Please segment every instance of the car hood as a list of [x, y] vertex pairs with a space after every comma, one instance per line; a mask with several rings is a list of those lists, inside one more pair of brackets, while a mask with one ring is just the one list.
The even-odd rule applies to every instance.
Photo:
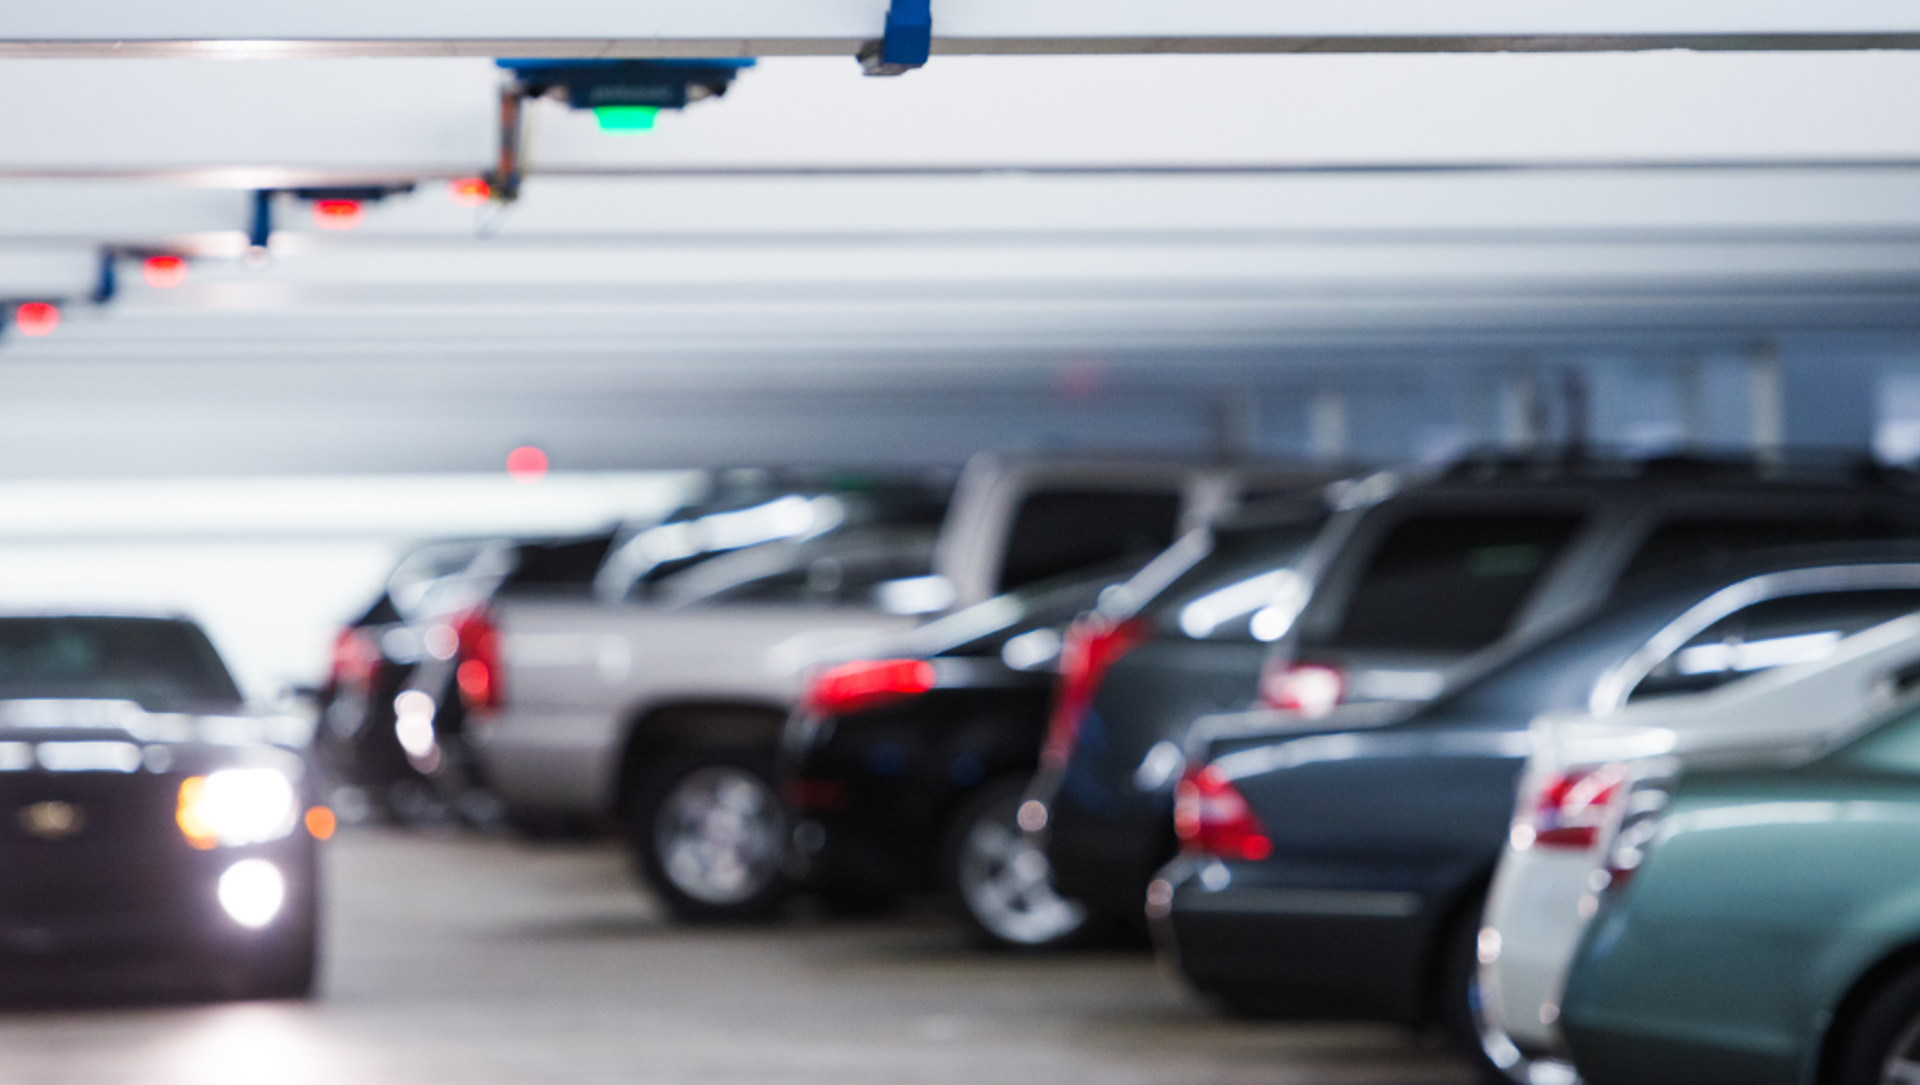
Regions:
[[[132, 701], [64, 699], [0, 700], [0, 772], [38, 766], [56, 771], [93, 768], [126, 771], [172, 761], [179, 755], [200, 751], [192, 760], [252, 761], [258, 758], [239, 755], [254, 750], [274, 762], [305, 746], [311, 737], [312, 723], [295, 716], [244, 711], [203, 713], [149, 712]], [[156, 748], [170, 751], [165, 755], [149, 753]], [[220, 757], [219, 751], [228, 751], [234, 756]]]

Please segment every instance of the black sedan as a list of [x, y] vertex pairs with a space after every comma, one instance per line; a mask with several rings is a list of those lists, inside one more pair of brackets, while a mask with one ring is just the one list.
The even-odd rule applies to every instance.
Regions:
[[35, 991], [60, 982], [125, 982], [254, 997], [305, 997], [314, 987], [318, 924], [316, 843], [334, 830], [331, 812], [308, 804], [306, 762], [299, 749], [311, 728], [297, 719], [250, 714], [215, 649], [195, 624], [179, 619], [80, 616], [0, 616], [0, 861], [9, 873], [0, 883], [0, 974]]
[[1036, 946], [1061, 942], [1080, 933], [1086, 914], [1079, 904], [1055, 894], [1045, 854], [1025, 841], [1018, 822], [1024, 790], [1036, 767], [1053, 697], [1062, 632], [1073, 617], [1095, 605], [1102, 590], [1132, 571], [1130, 564], [1054, 580], [995, 598], [873, 647], [873, 654], [819, 671], [783, 736], [782, 790], [796, 820], [795, 858], [805, 868], [802, 885], [842, 901], [870, 904], [909, 891], [943, 887], [979, 939], [995, 945]]
[[1478, 1057], [1472, 1013], [1475, 946], [1484, 894], [1509, 828], [1517, 772], [1529, 750], [1529, 722], [1544, 712], [1608, 713], [1629, 701], [1697, 693], [1770, 666], [1814, 661], [1844, 635], [1920, 608], [1920, 548], [1834, 546], [1752, 556], [1697, 572], [1671, 572], [1627, 592], [1621, 602], [1592, 621], [1513, 652], [1443, 696], [1412, 712], [1358, 704], [1320, 720], [1268, 714], [1208, 718], [1196, 724], [1196, 756], [1176, 792], [1175, 827], [1185, 848], [1148, 888], [1147, 909], [1160, 939], [1195, 986], [1243, 1008], [1284, 1013], [1443, 1023]]

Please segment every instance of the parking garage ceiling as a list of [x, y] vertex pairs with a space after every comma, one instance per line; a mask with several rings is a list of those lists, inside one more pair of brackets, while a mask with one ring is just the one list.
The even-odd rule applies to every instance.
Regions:
[[[1253, 0], [946, 0], [934, 14], [934, 48], [945, 53], [1199, 52], [1613, 50], [1632, 48], [1910, 48], [1920, 43], [1920, 17], [1898, 0], [1836, 0], [1816, 6], [1785, 0], [1698, 0], [1685, 4], [1630, 0], [1603, 5], [1543, 5], [1517, 0], [1460, 0], [1442, 5], [1413, 0], [1371, 0], [1335, 5], [1276, 4]], [[742, 0], [722, 5], [660, 0], [550, 0], [538, 5], [486, 0], [450, 5], [420, 0], [337, 0], [324, 6], [251, 4], [240, 0], [184, 0], [161, 6], [130, 0], [74, 0], [8, 14], [0, 38], [16, 55], [100, 56], [369, 55], [706, 56], [847, 55], [880, 32], [889, 12], [889, 0]]]
[[[1307, 380], [1329, 367], [1461, 364], [1576, 346], [1698, 352], [1780, 335], [1912, 336], [1920, 322], [1920, 126], [1877, 124], [1860, 103], [1915, 99], [1920, 58], [1908, 53], [1659, 53], [1538, 56], [943, 57], [899, 80], [863, 80], [851, 58], [774, 58], [644, 135], [614, 136], [551, 101], [531, 107], [524, 197], [513, 206], [460, 207], [445, 182], [484, 171], [495, 155], [499, 72], [487, 59], [13, 60], [0, 67], [0, 94], [36, 105], [0, 118], [0, 297], [65, 300], [57, 335], [0, 339], [0, 461], [27, 473], [98, 473], [101, 434], [136, 435], [153, 471], [264, 470], [319, 458], [345, 469], [475, 467], [524, 438], [572, 448], [579, 467], [866, 455], [902, 444], [936, 460], [1000, 439], [1088, 443], [1158, 425], [1201, 441], [1222, 390]], [[367, 182], [417, 184], [368, 210], [353, 232], [317, 229], [305, 206], [281, 196], [269, 265], [242, 266], [254, 189]], [[0, 28], [5, 41], [164, 40], [166, 28], [108, 3], [91, 35], [45, 12]], [[188, 255], [186, 284], [155, 290], [128, 267], [111, 305], [89, 306], [103, 247]], [[260, 40], [298, 38], [299, 23], [219, 23], [227, 7], [173, 9]], [[1874, 9], [1841, 7], [1821, 30], [1860, 32]]]

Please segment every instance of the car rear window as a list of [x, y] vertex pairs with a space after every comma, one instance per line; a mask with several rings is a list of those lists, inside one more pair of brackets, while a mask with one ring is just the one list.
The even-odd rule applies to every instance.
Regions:
[[1449, 651], [1465, 652], [1481, 648], [1506, 633], [1535, 584], [1587, 519], [1582, 513], [1556, 512], [1532, 514], [1469, 515], [1455, 514], [1415, 516], [1400, 523], [1384, 538], [1361, 574], [1330, 647]]
[[1263, 609], [1293, 592], [1304, 596], [1308, 584], [1293, 573], [1294, 566], [1325, 524], [1324, 517], [1261, 526], [1214, 529], [1212, 546], [1204, 558], [1173, 580], [1138, 612], [1162, 627], [1177, 630], [1194, 639], [1254, 641], [1253, 618]]
[[1182, 495], [1175, 491], [1058, 491], [1038, 490], [1025, 497], [1009, 537], [998, 590], [1009, 591], [1098, 564], [1151, 555], [1171, 545], [1178, 526]]
[[499, 587], [500, 593], [585, 591], [589, 589], [613, 542], [613, 535], [609, 533], [578, 539], [522, 543], [515, 546], [515, 567]]
[[51, 698], [133, 700], [151, 712], [234, 708], [242, 701], [239, 691], [211, 643], [196, 625], [180, 620], [98, 617], [17, 617], [0, 619], [0, 700]]
[[1754, 550], [1828, 541], [1895, 538], [1900, 533], [1893, 525], [1877, 517], [1844, 518], [1839, 516], [1771, 519], [1750, 517], [1680, 518], [1667, 521], [1653, 530], [1631, 559], [1623, 575], [1623, 580], [1682, 563], [1695, 563]]
[[685, 571], [655, 586], [655, 598], [674, 605], [725, 603], [764, 605], [876, 605], [876, 589], [886, 582], [929, 575], [937, 534], [932, 528], [853, 528], [836, 532], [802, 543], [774, 542], [735, 551]]
[[1920, 590], [1887, 588], [1799, 595], [1762, 601], [1720, 619], [1657, 664], [1631, 692], [1630, 701], [1704, 691], [1774, 667], [1821, 660], [1837, 648], [1844, 638], [1920, 609]]

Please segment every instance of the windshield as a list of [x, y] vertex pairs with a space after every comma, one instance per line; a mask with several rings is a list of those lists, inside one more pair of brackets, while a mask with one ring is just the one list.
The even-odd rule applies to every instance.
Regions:
[[135, 701], [148, 711], [179, 711], [236, 708], [241, 700], [237, 687], [210, 642], [196, 625], [181, 620], [91, 617], [0, 618], [0, 699], [106, 699]]

